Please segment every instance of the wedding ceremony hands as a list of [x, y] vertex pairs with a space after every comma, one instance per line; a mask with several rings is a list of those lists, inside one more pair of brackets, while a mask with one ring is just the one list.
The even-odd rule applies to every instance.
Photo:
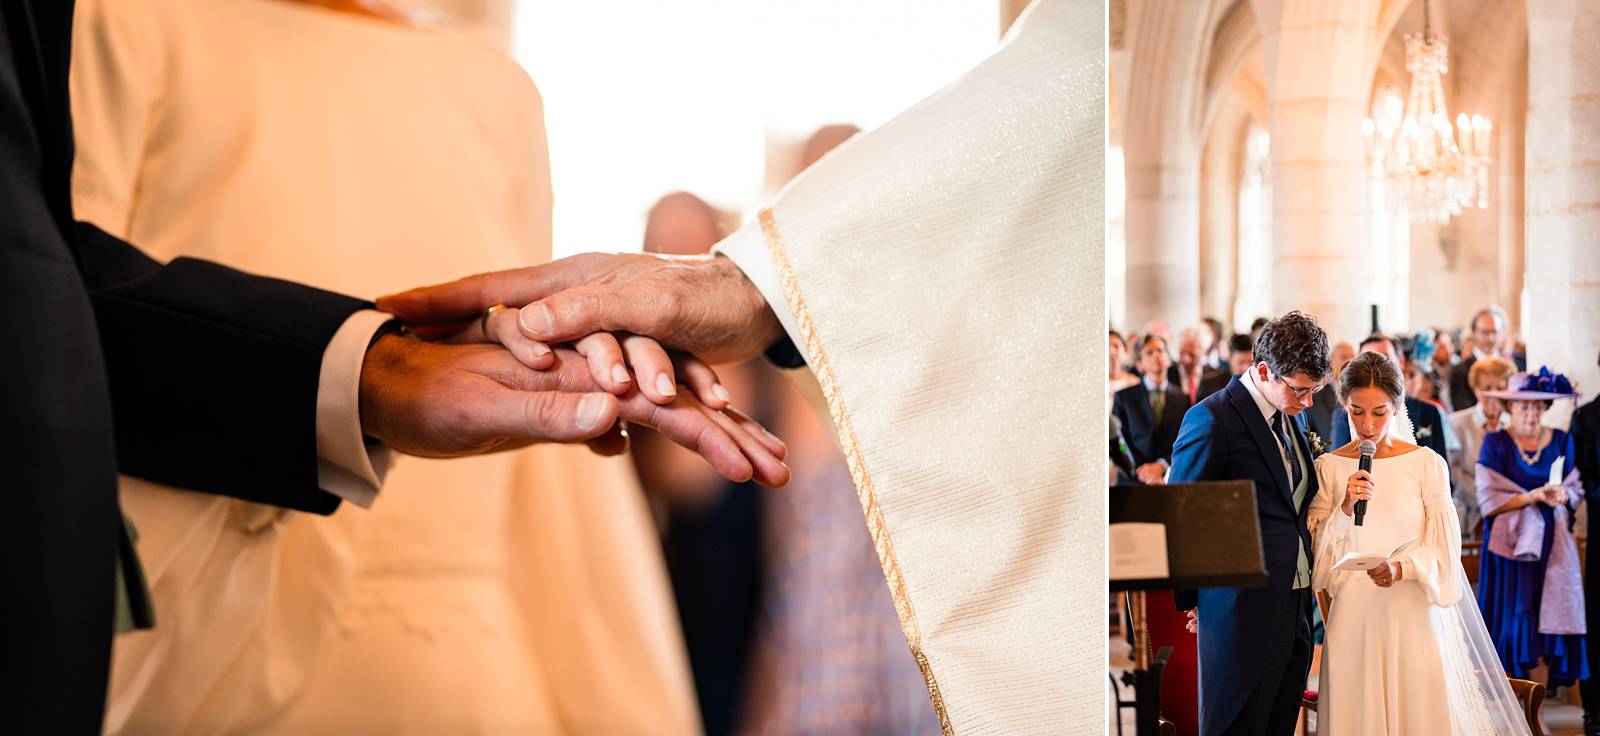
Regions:
[[782, 327], [764, 297], [735, 264], [723, 257], [666, 257], [653, 255], [587, 253], [538, 266], [488, 273], [378, 298], [378, 307], [421, 329], [458, 328], [491, 305], [521, 305], [517, 327], [528, 339], [547, 343], [576, 340], [601, 332], [628, 333], [652, 337], [666, 348], [690, 353], [713, 364], [757, 356], [782, 335]]
[[[765, 485], [779, 487], [788, 481], [784, 444], [749, 418], [730, 409], [716, 410], [683, 392], [660, 404], [633, 385], [614, 393], [591, 375], [592, 361], [575, 350], [561, 347], [540, 356], [544, 371], [526, 366], [506, 348], [482, 344], [433, 343], [395, 335], [384, 335], [369, 348], [360, 375], [360, 413], [363, 432], [401, 452], [426, 457], [451, 457], [509, 449], [539, 442], [589, 442], [599, 451], [613, 455], [626, 447], [618, 426], [619, 419], [654, 428], [675, 442], [702, 455], [719, 474], [734, 481], [754, 480]], [[604, 351], [591, 345], [592, 354]]]

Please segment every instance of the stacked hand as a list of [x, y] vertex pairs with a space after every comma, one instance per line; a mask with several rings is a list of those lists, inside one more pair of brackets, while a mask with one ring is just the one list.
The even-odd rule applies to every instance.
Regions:
[[[760, 292], [726, 259], [587, 254], [541, 266], [481, 275], [380, 299], [377, 305], [442, 342], [387, 336], [373, 344], [363, 368], [361, 412], [364, 432], [405, 453], [433, 456], [474, 454], [544, 441], [587, 442], [597, 451], [613, 455], [627, 448], [623, 420], [655, 428], [675, 442], [699, 453], [724, 477], [779, 487], [789, 480], [783, 443], [733, 407], [714, 371], [695, 355], [718, 362], [756, 356], [782, 332]], [[527, 307], [494, 309], [480, 321], [484, 310], [505, 303]]]
[[1552, 507], [1563, 505], [1567, 502], [1568, 498], [1567, 492], [1565, 488], [1559, 485], [1548, 485], [1534, 492], [1538, 501]]

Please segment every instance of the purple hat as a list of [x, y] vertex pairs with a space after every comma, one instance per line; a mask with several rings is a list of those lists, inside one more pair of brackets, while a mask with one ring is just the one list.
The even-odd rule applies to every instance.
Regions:
[[1481, 392], [1486, 397], [1517, 401], [1533, 401], [1575, 398], [1579, 396], [1565, 376], [1558, 373], [1552, 373], [1547, 366], [1542, 366], [1538, 373], [1528, 373], [1512, 376], [1507, 385], [1518, 387], [1510, 390]]

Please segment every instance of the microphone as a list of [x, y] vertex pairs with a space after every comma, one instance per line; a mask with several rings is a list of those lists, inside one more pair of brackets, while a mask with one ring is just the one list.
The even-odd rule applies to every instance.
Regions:
[[[1358, 447], [1359, 455], [1359, 470], [1370, 473], [1373, 459], [1376, 449], [1375, 443], [1369, 440], [1363, 440]], [[1355, 526], [1362, 526], [1367, 507], [1367, 499], [1357, 500], [1354, 509]]]

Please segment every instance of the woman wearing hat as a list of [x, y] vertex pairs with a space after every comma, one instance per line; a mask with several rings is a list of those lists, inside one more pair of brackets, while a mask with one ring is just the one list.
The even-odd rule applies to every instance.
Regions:
[[1482, 557], [1478, 597], [1484, 620], [1507, 673], [1514, 678], [1544, 679], [1551, 688], [1589, 677], [1585, 646], [1585, 613], [1579, 559], [1572, 531], [1572, 513], [1584, 495], [1574, 465], [1574, 442], [1566, 432], [1540, 425], [1543, 414], [1555, 400], [1577, 398], [1567, 378], [1542, 367], [1538, 373], [1511, 378], [1512, 390], [1484, 392], [1480, 395], [1503, 400], [1512, 420], [1506, 426], [1483, 437], [1476, 469], [1477, 500], [1484, 517], [1486, 543]]

